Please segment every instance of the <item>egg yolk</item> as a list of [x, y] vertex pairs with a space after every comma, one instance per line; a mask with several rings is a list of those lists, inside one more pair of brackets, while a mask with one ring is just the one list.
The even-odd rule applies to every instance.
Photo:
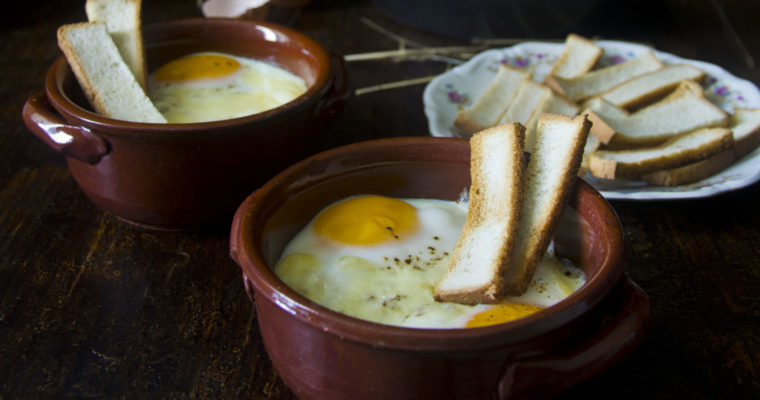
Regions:
[[241, 66], [240, 62], [232, 58], [217, 54], [195, 54], [174, 60], [160, 67], [155, 73], [155, 79], [164, 82], [177, 82], [198, 80], [219, 78], [230, 74], [236, 72]]
[[415, 208], [407, 202], [392, 198], [380, 196], [362, 196], [347, 200], [329, 207], [318, 216], [314, 223], [314, 229], [317, 234], [345, 244], [370, 246], [393, 240], [402, 240], [407, 235], [414, 233], [418, 228], [419, 224]]
[[466, 327], [470, 328], [490, 325], [502, 323], [521, 318], [539, 311], [543, 308], [534, 305], [515, 303], [505, 303], [488, 309], [477, 314], [476, 314], [467, 322]]

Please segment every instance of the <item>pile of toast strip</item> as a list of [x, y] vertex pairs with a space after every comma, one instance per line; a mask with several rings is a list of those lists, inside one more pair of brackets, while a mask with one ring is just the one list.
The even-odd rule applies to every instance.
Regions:
[[755, 149], [760, 143], [760, 109], [736, 108], [731, 115], [711, 102], [705, 95], [702, 83], [707, 75], [698, 68], [688, 64], [666, 65], [651, 51], [647, 51], [622, 63], [600, 67], [596, 66], [604, 50], [592, 41], [571, 33], [566, 39], [562, 53], [542, 83], [533, 80], [530, 72], [503, 64], [484, 92], [469, 106], [460, 111], [454, 123], [456, 128], [465, 138], [485, 128], [516, 121], [525, 126], [525, 149], [532, 152], [538, 116], [544, 113], [571, 115], [586, 114], [593, 124], [585, 149], [580, 174], [588, 172], [599, 178], [640, 180], [654, 185], [675, 186], [696, 182], [723, 170]]

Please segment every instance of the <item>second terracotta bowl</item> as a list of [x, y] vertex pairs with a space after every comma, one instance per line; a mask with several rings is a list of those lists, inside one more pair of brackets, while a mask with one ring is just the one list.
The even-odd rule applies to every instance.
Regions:
[[283, 171], [246, 199], [237, 211], [231, 232], [231, 254], [243, 270], [245, 286], [255, 302], [259, 327], [270, 359], [286, 384], [302, 399], [450, 399], [537, 398], [555, 395], [620, 361], [641, 340], [650, 314], [647, 296], [623, 274], [624, 252], [620, 222], [611, 207], [597, 191], [579, 178], [561, 223], [554, 236], [557, 252], [585, 270], [587, 283], [567, 299], [534, 315], [506, 323], [479, 328], [459, 329], [413, 329], [367, 322], [332, 311], [301, 296], [278, 279], [272, 269], [288, 241], [322, 208], [343, 197], [360, 194], [378, 194], [404, 198], [429, 198], [455, 200], [470, 184], [468, 140], [425, 137], [387, 139], [354, 144], [315, 155]]
[[45, 92], [28, 99], [22, 114], [27, 127], [50, 147], [66, 155], [70, 172], [84, 193], [101, 208], [129, 222], [148, 227], [173, 230], [196, 229], [219, 223], [228, 223], [236, 207], [248, 193], [291, 164], [315, 152], [320, 135], [342, 107], [348, 96], [344, 64], [341, 57], [328, 54], [317, 42], [291, 29], [269, 23], [242, 20], [206, 18], [170, 21], [146, 27], [144, 33], [149, 71], [168, 61], [193, 52], [218, 51], [262, 60], [286, 69], [304, 79], [307, 85], [307, 92], [285, 105], [257, 114], [222, 121], [182, 124], [156, 124], [128, 122], [107, 118], [92, 111], [65, 59], [61, 56], [50, 68], [45, 80]]

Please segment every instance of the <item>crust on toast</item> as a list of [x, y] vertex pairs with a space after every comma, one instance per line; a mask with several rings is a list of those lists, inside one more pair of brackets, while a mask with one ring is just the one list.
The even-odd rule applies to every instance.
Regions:
[[579, 35], [571, 33], [567, 35], [562, 53], [553, 66], [548, 76], [557, 77], [568, 79], [576, 77], [586, 73], [592, 69], [597, 61], [602, 55], [603, 49], [592, 41]]
[[760, 109], [737, 108], [732, 116], [730, 126], [734, 144], [733, 148], [727, 149], [705, 159], [673, 169], [663, 170], [643, 175], [642, 180], [651, 184], [666, 186], [677, 186], [696, 182], [713, 175], [723, 170], [752, 151], [760, 145]]
[[146, 89], [146, 65], [142, 35], [141, 22], [141, 0], [87, 0], [85, 7], [89, 22], [104, 22], [110, 35], [124, 60], [143, 89]]
[[525, 150], [528, 152], [533, 152], [535, 137], [535, 133], [538, 121], [540, 115], [545, 114], [557, 114], [566, 115], [572, 117], [578, 114], [580, 108], [573, 102], [564, 96], [549, 89], [547, 96], [543, 97], [541, 101], [535, 109], [526, 124], [526, 137]]
[[435, 298], [439, 301], [447, 301], [465, 304], [492, 303], [500, 300], [503, 295], [503, 273], [514, 245], [523, 195], [524, 154], [523, 150], [524, 127], [517, 122], [489, 128], [476, 134], [470, 139], [471, 153], [471, 186], [469, 190], [470, 203], [465, 224], [458, 243], [454, 250], [448, 272], [435, 288]]
[[98, 113], [112, 118], [137, 122], [166, 123], [165, 119], [152, 103], [125, 63], [102, 22], [87, 22], [64, 25], [58, 29], [58, 39], [59, 45], [89, 102]]
[[554, 75], [554, 79], [558, 85], [562, 88], [562, 92], [574, 101], [581, 101], [600, 94], [607, 91], [621, 83], [640, 75], [662, 68], [663, 64], [652, 51], [647, 51], [636, 57], [625, 62], [607, 67], [598, 69], [570, 79], [564, 79]]
[[540, 104], [546, 100], [551, 94], [551, 89], [544, 85], [528, 79], [522, 81], [512, 101], [500, 118], [499, 124], [504, 124], [513, 122], [517, 122], [525, 126], [528, 122], [535, 114]]
[[642, 176], [641, 180], [651, 184], [665, 186], [677, 186], [692, 183], [703, 179], [713, 175], [729, 166], [737, 159], [733, 148], [729, 148], [699, 161], [680, 167], [672, 169], [653, 172]]
[[539, 117], [537, 126], [535, 146], [525, 173], [525, 192], [520, 214], [520, 220], [514, 250], [509, 259], [509, 265], [504, 272], [504, 295], [519, 295], [525, 292], [532, 279], [538, 263], [546, 252], [553, 232], [558, 222], [578, 173], [584, 148], [591, 124], [585, 114], [572, 118], [564, 115], [544, 114]]
[[512, 101], [522, 81], [530, 78], [529, 72], [501, 64], [497, 73], [482, 94], [478, 96], [472, 105], [459, 112], [454, 123], [455, 127], [463, 137], [468, 137], [481, 130], [498, 124], [501, 116]]
[[636, 77], [624, 82], [599, 95], [610, 103], [618, 107], [626, 109], [638, 108], [650, 103], [674, 90], [678, 86], [680, 82], [688, 80], [695, 81], [699, 81], [703, 79], [705, 75], [703, 71], [693, 66], [686, 64], [673, 65], [667, 66], [662, 68]]
[[[599, 149], [601, 145], [600, 141], [597, 136], [593, 135], [590, 130], [590, 133], [587, 137], [586, 143], [584, 147], [582, 159], [577, 175], [581, 177], [585, 176], [589, 170], [589, 160], [591, 155], [595, 151]], [[593, 130], [593, 126], [592, 124], [591, 130]]]
[[730, 118], [728, 114], [706, 98], [700, 85], [696, 82], [687, 80], [680, 83], [675, 91], [660, 101], [630, 113], [613, 105], [601, 98], [596, 98], [588, 103], [589, 108], [593, 111], [606, 123], [617, 132], [606, 145], [613, 149], [656, 146], [673, 137], [702, 128], [727, 126]]
[[473, 119], [467, 114], [463, 112], [457, 114], [454, 122], [454, 126], [457, 132], [463, 137], [469, 137], [474, 134], [486, 128]]
[[756, 149], [760, 144], [760, 108], [749, 109], [747, 108], [736, 108], [731, 118], [731, 127], [733, 134], [737, 159], [742, 158]]
[[616, 132], [613, 128], [609, 126], [606, 122], [590, 109], [585, 109], [581, 114], [587, 115], [589, 120], [592, 124], [590, 131], [591, 134], [596, 137], [600, 144], [606, 145], [611, 141]]
[[659, 170], [676, 168], [708, 157], [733, 147], [732, 131], [725, 128], [703, 128], [674, 138], [656, 147], [630, 150], [600, 150], [593, 153], [589, 160], [590, 173], [597, 177], [611, 179], [630, 177], [637, 177]]

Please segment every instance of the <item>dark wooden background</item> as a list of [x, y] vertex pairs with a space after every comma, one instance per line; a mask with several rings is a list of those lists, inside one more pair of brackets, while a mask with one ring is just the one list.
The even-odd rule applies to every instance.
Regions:
[[[243, 291], [240, 270], [229, 257], [227, 230], [171, 233], [142, 230], [123, 223], [92, 205], [69, 176], [64, 159], [28, 133], [21, 120], [21, 107], [27, 98], [42, 89], [43, 75], [59, 54], [54, 33], [60, 24], [85, 20], [84, 1], [17, 2], [1, 15], [0, 134], [0, 399], [31, 398], [293, 398], [272, 368], [260, 340], [254, 309]], [[628, 257], [627, 273], [648, 292], [653, 306], [650, 335], [626, 362], [567, 393], [566, 398], [607, 397], [626, 399], [743, 399], [760, 397], [760, 215], [758, 211], [760, 187], [754, 186], [708, 199], [648, 202], [612, 201], [623, 223]], [[731, 0], [598, 1], [586, 16], [566, 29], [586, 36], [651, 43], [657, 49], [718, 64], [740, 77], [760, 84], [760, 2]], [[268, 19], [300, 29], [333, 51], [345, 54], [394, 49], [397, 43], [367, 26], [363, 17], [407, 38], [430, 45], [467, 44], [462, 38], [416, 28], [414, 19], [401, 19], [370, 1], [315, 0], [301, 9], [272, 8]], [[423, 84], [354, 97], [321, 143], [322, 148], [378, 137], [428, 135], [422, 104]], [[439, 62], [397, 61], [352, 62], [348, 67], [352, 88], [442, 73], [447, 66]], [[143, 7], [145, 23], [200, 15], [194, 0], [146, 0]], [[562, 40], [566, 32], [531, 32], [519, 37]], [[471, 21], [461, 21], [457, 33], [480, 27]], [[729, 39], [735, 35], [742, 43], [755, 65]], [[434, 8], [425, 19], [440, 18]]]

